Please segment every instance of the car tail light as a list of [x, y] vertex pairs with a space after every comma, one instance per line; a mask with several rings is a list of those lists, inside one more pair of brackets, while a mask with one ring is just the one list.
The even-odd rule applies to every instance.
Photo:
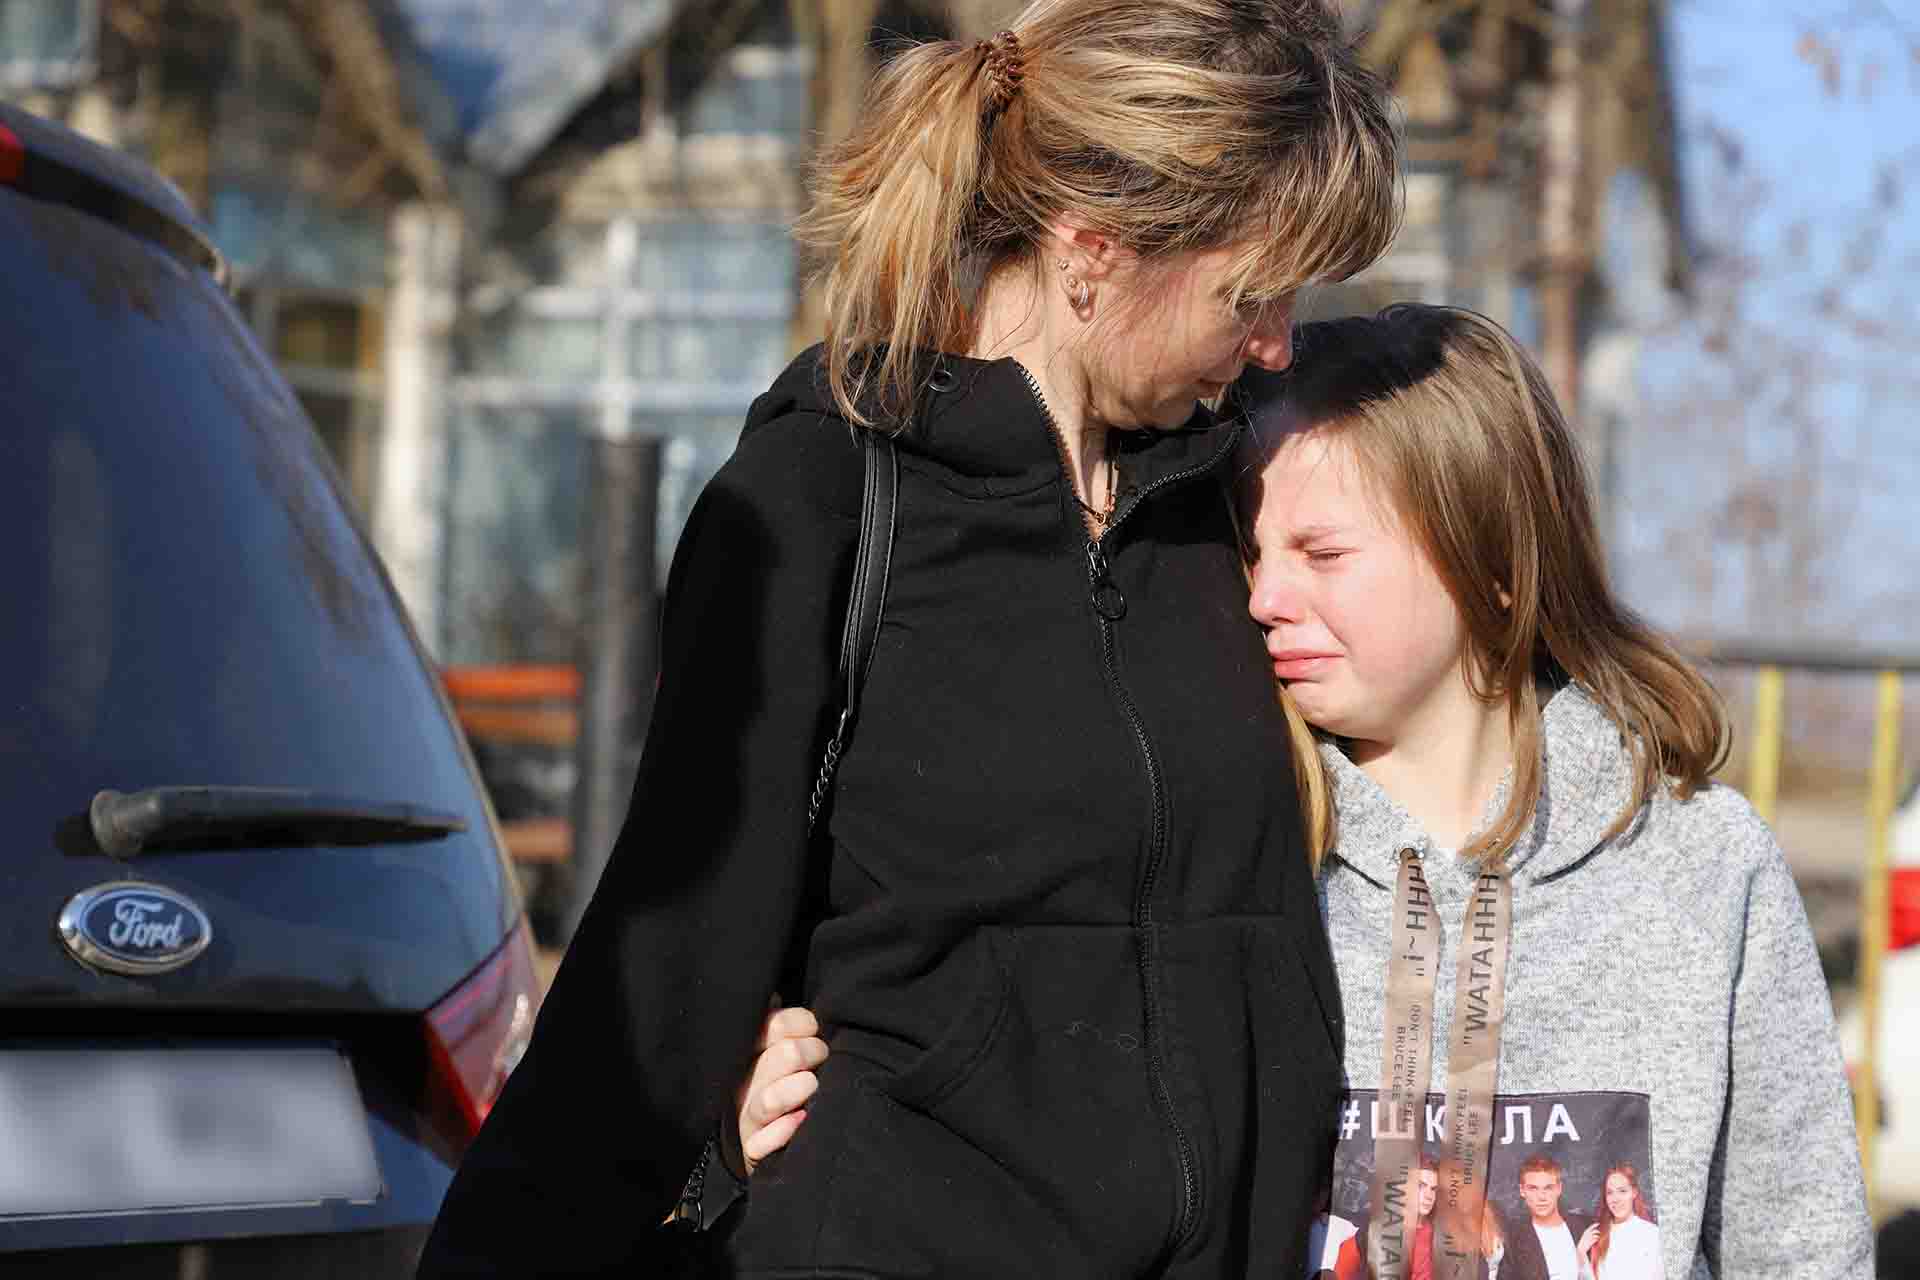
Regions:
[[4, 124], [0, 124], [0, 183], [9, 185], [19, 182], [25, 171], [25, 148], [18, 135]]
[[499, 948], [483, 964], [426, 1014], [426, 1032], [435, 1081], [435, 1110], [464, 1143], [476, 1134], [508, 1077], [528, 1046], [539, 996], [528, 927], [524, 917]]
[[1896, 950], [1920, 944], [1920, 866], [1892, 868], [1889, 880], [1890, 913], [1889, 948]]

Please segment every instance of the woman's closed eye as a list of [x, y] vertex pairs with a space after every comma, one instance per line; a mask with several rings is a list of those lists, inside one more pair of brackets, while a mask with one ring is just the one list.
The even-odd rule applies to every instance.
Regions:
[[1283, 311], [1288, 299], [1242, 297], [1237, 299], [1223, 292], [1220, 298], [1221, 303], [1231, 314], [1240, 326], [1250, 330], [1275, 317]]

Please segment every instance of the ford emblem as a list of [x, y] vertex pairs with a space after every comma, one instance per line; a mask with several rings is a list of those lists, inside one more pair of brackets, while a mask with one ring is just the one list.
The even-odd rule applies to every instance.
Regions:
[[59, 915], [58, 930], [64, 944], [77, 959], [92, 968], [136, 976], [158, 974], [179, 969], [197, 958], [211, 942], [210, 920], [197, 904], [178, 892], [154, 884], [132, 881], [116, 881], [83, 890], [70, 899]]

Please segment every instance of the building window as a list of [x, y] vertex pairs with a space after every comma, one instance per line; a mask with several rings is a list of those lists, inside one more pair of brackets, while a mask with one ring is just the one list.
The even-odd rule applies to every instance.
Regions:
[[812, 52], [803, 46], [779, 47], [747, 44], [730, 51], [681, 113], [680, 128], [684, 135], [707, 134], [798, 137], [810, 117], [808, 102]]
[[73, 89], [94, 78], [100, 20], [100, 0], [0, 0], [0, 91], [19, 92]]
[[567, 660], [556, 639], [574, 626], [589, 435], [656, 435], [664, 440], [657, 535], [661, 581], [693, 499], [732, 450], [747, 408], [787, 363], [796, 262], [784, 222], [687, 216], [630, 218], [553, 229], [522, 256], [543, 283], [469, 321], [456, 399], [447, 573], [451, 660], [475, 662]]
[[236, 301], [300, 401], [343, 478], [350, 500], [363, 514], [371, 508], [382, 409], [383, 310], [379, 294], [369, 291], [319, 289], [252, 281], [239, 288]]
[[448, 438], [448, 522], [444, 572], [448, 601], [443, 630], [449, 641], [443, 657], [451, 663], [531, 662], [564, 663], [574, 661], [580, 599], [582, 526], [587, 489], [591, 411], [582, 404], [543, 405], [526, 403], [469, 403], [455, 410]]
[[542, 314], [516, 309], [478, 323], [472, 336], [472, 354], [476, 367], [490, 372], [543, 381], [591, 384], [600, 378], [604, 321], [600, 315], [577, 316]]

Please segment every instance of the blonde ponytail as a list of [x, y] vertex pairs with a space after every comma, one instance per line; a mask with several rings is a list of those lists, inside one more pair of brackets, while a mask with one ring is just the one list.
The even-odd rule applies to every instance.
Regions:
[[[910, 401], [916, 351], [961, 349], [967, 340], [967, 310], [958, 278], [959, 256], [983, 158], [983, 122], [994, 93], [985, 49], [946, 42], [919, 46], [898, 56], [880, 72], [869, 93], [862, 118], [871, 121], [825, 157], [809, 214], [796, 229], [804, 244], [833, 250], [836, 258], [824, 276], [824, 301], [832, 333], [860, 335], [860, 342], [828, 342], [828, 384], [844, 414], [861, 425], [874, 425], [873, 408], [887, 422], [899, 421]], [[877, 348], [878, 360], [855, 358]]]

